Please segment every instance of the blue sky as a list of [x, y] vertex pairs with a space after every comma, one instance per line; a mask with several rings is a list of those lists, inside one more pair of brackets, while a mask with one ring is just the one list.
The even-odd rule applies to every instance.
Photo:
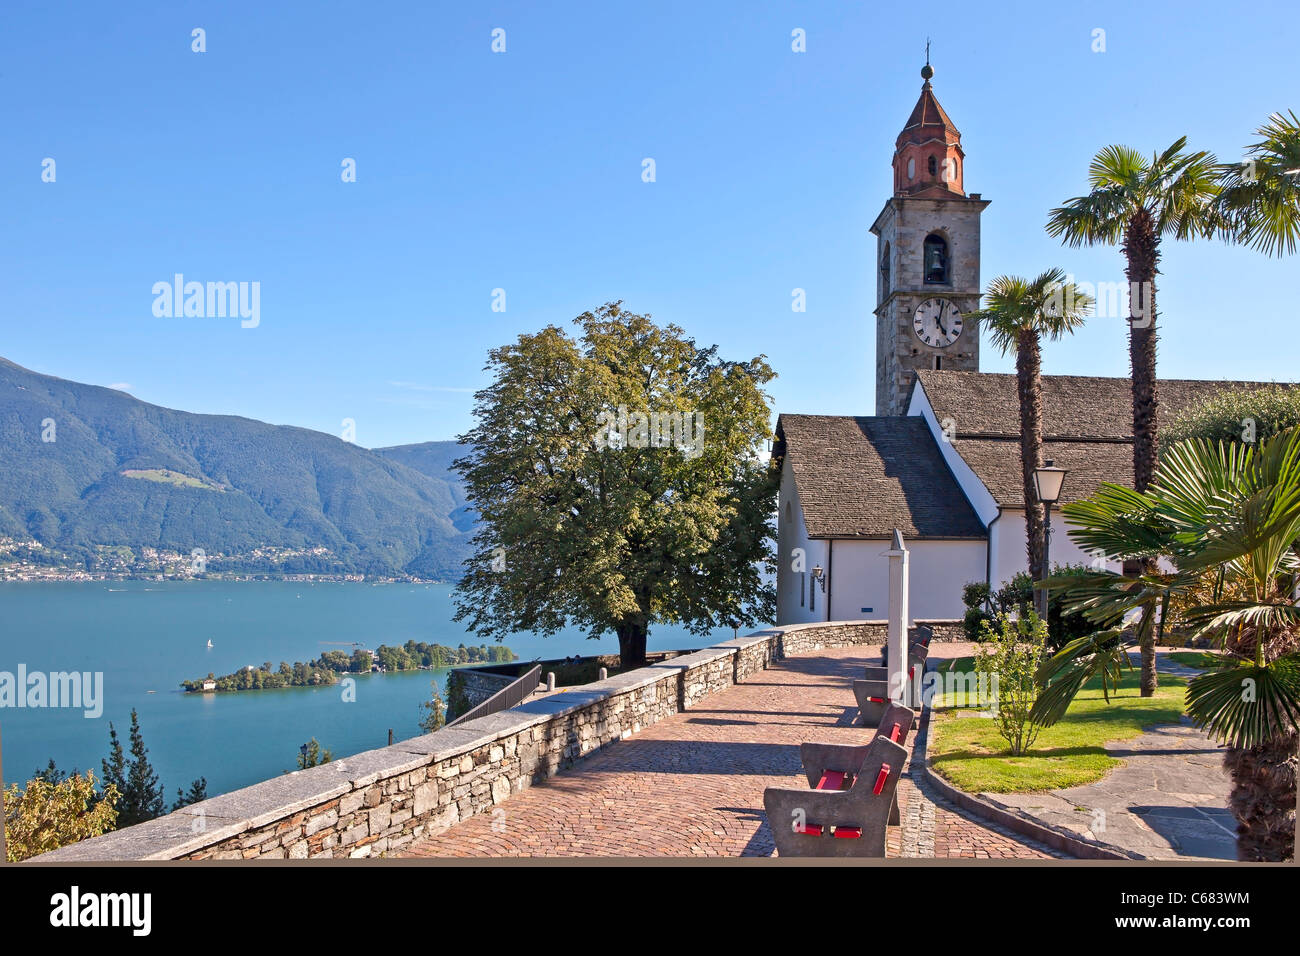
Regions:
[[[1299, 107], [1290, 7], [1265, 0], [1238, 17], [1211, 3], [927, 4], [797, 3], [71, 3], [10, 2], [0, 43], [0, 216], [0, 355], [41, 372], [129, 390], [147, 402], [338, 432], [349, 417], [363, 446], [449, 438], [466, 429], [487, 350], [611, 300], [678, 325], [731, 358], [766, 353], [780, 376], [771, 386], [777, 411], [869, 415], [874, 401], [874, 239], [867, 230], [890, 192], [892, 143], [917, 98], [926, 37], [933, 39], [934, 91], [964, 136], [967, 189], [993, 201], [983, 216], [983, 279], [1059, 266], [1090, 282], [1123, 279], [1117, 249], [1066, 250], [1042, 231], [1049, 208], [1085, 190], [1086, 163], [1100, 145], [1120, 141], [1150, 152], [1186, 133], [1194, 145], [1234, 159], [1271, 111]], [[1166, 244], [1160, 288], [1162, 376], [1295, 379], [1297, 351], [1293, 297], [1300, 264], [1214, 243]], [[181, 272], [188, 280], [261, 282], [260, 325], [242, 329], [238, 318], [154, 317], [152, 285]], [[1044, 351], [1047, 373], [1126, 374], [1125, 324], [1111, 317]], [[1014, 368], [985, 345], [984, 370]], [[807, 313], [791, 313], [791, 289], [806, 289]], [[807, 53], [791, 52], [793, 29], [806, 30]], [[341, 182], [343, 159], [356, 159], [357, 182]], [[193, 28], [206, 30], [206, 53], [191, 52]], [[492, 29], [505, 29], [506, 53], [492, 53]], [[41, 182], [44, 158], [55, 159], [56, 182]], [[1093, 29], [1105, 29], [1106, 52], [1093, 53]], [[656, 160], [656, 182], [641, 179], [645, 157]], [[506, 290], [506, 312], [491, 310], [495, 288]]]

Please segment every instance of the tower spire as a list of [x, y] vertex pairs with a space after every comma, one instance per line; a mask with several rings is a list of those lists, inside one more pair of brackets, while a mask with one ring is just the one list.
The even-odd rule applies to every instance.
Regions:
[[926, 61], [920, 72], [924, 81], [919, 98], [904, 128], [897, 138], [893, 162], [895, 195], [922, 195], [938, 198], [963, 196], [963, 176], [964, 156], [959, 132], [936, 98], [930, 81], [934, 74], [930, 59], [930, 41], [927, 37], [926, 48]]

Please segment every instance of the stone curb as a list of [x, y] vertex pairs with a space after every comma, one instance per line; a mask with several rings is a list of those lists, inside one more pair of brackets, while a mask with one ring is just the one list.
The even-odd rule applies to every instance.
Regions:
[[926, 734], [927, 746], [923, 761], [919, 768], [924, 779], [945, 799], [973, 814], [1058, 851], [1069, 854], [1077, 859], [1132, 862], [1146, 860], [1146, 858], [1108, 845], [1083, 839], [1002, 809], [976, 796], [958, 789], [932, 769], [928, 748], [928, 733], [932, 709], [927, 705], [923, 710], [920, 732]]

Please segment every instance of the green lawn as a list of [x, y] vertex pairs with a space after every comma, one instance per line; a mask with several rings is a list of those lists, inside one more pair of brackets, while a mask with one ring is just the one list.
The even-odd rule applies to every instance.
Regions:
[[1174, 652], [1167, 655], [1170, 660], [1181, 665], [1202, 669], [1212, 669], [1220, 667], [1224, 659], [1220, 654], [1198, 651], [1190, 651], [1188, 652]]
[[[1043, 730], [1028, 754], [1012, 758], [992, 719], [969, 716], [971, 710], [951, 708], [942, 695], [935, 700], [928, 751], [932, 768], [959, 789], [969, 792], [1004, 793], [1042, 791], [1087, 784], [1099, 779], [1121, 762], [1105, 753], [1104, 743], [1135, 738], [1152, 725], [1177, 722], [1184, 711], [1185, 681], [1162, 674], [1157, 694], [1149, 699], [1138, 696], [1139, 672], [1126, 669], [1120, 687], [1107, 704], [1096, 681], [1086, 685], [1061, 721]], [[963, 658], [940, 669], [970, 670], [971, 658]]]

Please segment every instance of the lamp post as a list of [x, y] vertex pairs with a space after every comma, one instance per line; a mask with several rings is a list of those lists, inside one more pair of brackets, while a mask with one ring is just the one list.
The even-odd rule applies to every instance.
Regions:
[[[1045, 576], [1050, 573], [1049, 553], [1051, 528], [1050, 519], [1052, 505], [1058, 501], [1067, 470], [1054, 466], [1054, 461], [1048, 458], [1042, 466], [1034, 469], [1034, 484], [1038, 499], [1045, 507], [1043, 553], [1043, 572]], [[1048, 597], [1046, 589], [1038, 588], [1037, 595], [1038, 615], [1045, 625], [1048, 618]]]

